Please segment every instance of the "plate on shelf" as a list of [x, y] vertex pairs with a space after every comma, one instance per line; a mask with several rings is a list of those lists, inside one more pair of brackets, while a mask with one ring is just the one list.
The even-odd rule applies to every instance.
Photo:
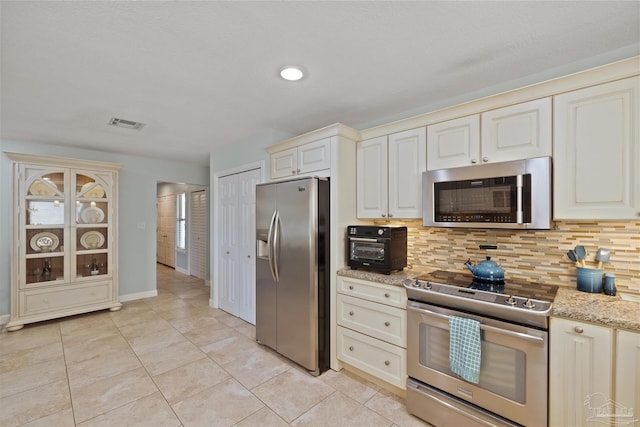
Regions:
[[87, 249], [93, 249], [100, 248], [104, 244], [105, 238], [103, 234], [97, 231], [89, 231], [81, 235], [80, 242], [83, 247]]
[[99, 223], [103, 221], [104, 217], [104, 213], [101, 208], [95, 207], [89, 207], [81, 212], [81, 219], [86, 223]]
[[54, 196], [56, 193], [53, 188], [57, 188], [56, 184], [52, 181], [47, 181], [47, 184], [39, 180], [34, 181], [29, 188], [29, 194], [37, 196]]
[[104, 190], [101, 185], [94, 182], [88, 182], [83, 185], [80, 192], [82, 195], [82, 197], [91, 198], [101, 198], [105, 195]]
[[49, 252], [53, 251], [57, 248], [59, 244], [59, 240], [57, 236], [50, 232], [41, 232], [36, 234], [32, 237], [30, 241], [30, 245], [33, 250], [37, 252]]

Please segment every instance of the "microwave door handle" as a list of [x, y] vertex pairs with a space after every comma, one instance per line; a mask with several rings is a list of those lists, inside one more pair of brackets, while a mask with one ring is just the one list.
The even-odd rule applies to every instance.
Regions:
[[524, 182], [523, 175], [517, 175], [516, 178], [517, 203], [516, 222], [517, 224], [521, 224], [524, 222], [523, 205], [523, 190]]
[[377, 243], [378, 241], [377, 239], [373, 238], [364, 238], [350, 237], [351, 242], [352, 241], [361, 242], [368, 242]]
[[[544, 339], [540, 337], [535, 336], [523, 333], [495, 327], [487, 325], [480, 323], [480, 329], [482, 330], [489, 331], [509, 336], [539, 343], [543, 343]], [[409, 306], [408, 308], [415, 311], [419, 312], [425, 315], [442, 319], [446, 320], [446, 326], [444, 329], [448, 330], [448, 320], [449, 316], [413, 306]]]

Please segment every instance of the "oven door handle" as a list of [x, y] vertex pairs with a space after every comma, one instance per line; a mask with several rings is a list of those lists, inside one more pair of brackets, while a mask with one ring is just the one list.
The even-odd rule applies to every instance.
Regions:
[[348, 238], [352, 241], [361, 242], [366, 242], [377, 243], [378, 241], [378, 239], [374, 238], [362, 238], [354, 237], [350, 237]]
[[[495, 327], [487, 325], [480, 323], [480, 329], [497, 333], [538, 343], [544, 343], [544, 338], [531, 335], [523, 333]], [[448, 321], [449, 317], [448, 315], [438, 313], [428, 310], [422, 308], [418, 308], [410, 304], [408, 307], [409, 310], [413, 310], [423, 314], [443, 319]], [[444, 329], [448, 330], [448, 326]]]

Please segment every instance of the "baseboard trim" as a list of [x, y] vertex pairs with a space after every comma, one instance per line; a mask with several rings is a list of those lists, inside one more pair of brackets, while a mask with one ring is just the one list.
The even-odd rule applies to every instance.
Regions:
[[189, 275], [189, 271], [182, 268], [176, 266], [175, 269], [175, 271], [186, 275]]
[[125, 302], [130, 301], [147, 298], [154, 297], [158, 295], [157, 289], [152, 291], [133, 293], [129, 294], [121, 295], [119, 297], [120, 302]]
[[0, 315], [0, 325], [4, 325], [8, 323], [10, 319], [10, 314], [5, 314], [7, 315]]

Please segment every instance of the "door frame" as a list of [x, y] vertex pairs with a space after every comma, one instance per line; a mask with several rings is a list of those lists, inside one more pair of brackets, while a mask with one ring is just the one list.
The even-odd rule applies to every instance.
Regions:
[[211, 199], [211, 217], [210, 221], [213, 226], [210, 236], [211, 260], [210, 258], [211, 272], [211, 290], [209, 306], [213, 308], [219, 308], [219, 267], [218, 258], [219, 248], [215, 238], [221, 229], [219, 209], [218, 188], [220, 178], [257, 169], [260, 169], [260, 183], [266, 182], [266, 175], [265, 160], [260, 161], [247, 164], [217, 172], [213, 175], [213, 183], [210, 189]]

